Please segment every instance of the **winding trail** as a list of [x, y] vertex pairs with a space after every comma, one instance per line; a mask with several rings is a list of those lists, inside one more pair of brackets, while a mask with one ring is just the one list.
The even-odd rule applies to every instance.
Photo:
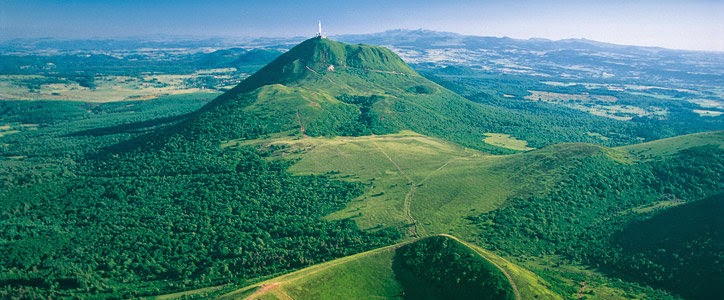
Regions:
[[411, 176], [404, 171], [399, 164], [392, 159], [389, 155], [377, 142], [372, 142], [375, 146], [395, 167], [402, 176], [406, 179], [407, 183], [410, 187], [405, 196], [403, 207], [403, 212], [409, 224], [411, 224], [410, 230], [413, 237], [416, 238], [429, 235], [428, 231], [414, 218], [411, 212], [411, 203], [418, 186], [429, 180], [432, 176], [447, 166], [452, 162], [463, 158], [460, 157], [452, 158], [436, 169], [428, 173], [427, 176], [420, 181], [416, 183]]
[[308, 137], [306, 134], [306, 129], [302, 121], [302, 118], [299, 109], [297, 109], [296, 115], [300, 126], [300, 130], [302, 138], [304, 138]]
[[305, 65], [306, 69], [307, 69], [317, 75], [321, 75], [316, 71], [312, 69], [312, 68], [307, 65], [306, 67]]
[[433, 171], [429, 173], [428, 174], [425, 178], [418, 183], [418, 185], [423, 183], [427, 181], [430, 177], [438, 172], [447, 166], [453, 161], [462, 159], [462, 157], [457, 157], [449, 160], [445, 163]]
[[418, 232], [418, 222], [414, 218], [411, 213], [410, 207], [412, 198], [416, 189], [413, 179], [405, 172], [402, 169], [379, 145], [377, 142], [372, 142], [375, 146], [395, 167], [398, 171], [406, 180], [410, 188], [405, 196], [403, 208], [403, 212], [405, 216], [408, 221], [408, 223], [412, 225], [410, 228], [411, 234], [414, 238], [418, 238], [421, 236]]
[[584, 293], [586, 288], [586, 284], [585, 281], [581, 281], [581, 287], [578, 291], [578, 299], [583, 299], [583, 293]]

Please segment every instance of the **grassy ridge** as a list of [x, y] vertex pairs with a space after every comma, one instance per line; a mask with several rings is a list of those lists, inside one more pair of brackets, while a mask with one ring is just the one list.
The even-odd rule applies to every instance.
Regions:
[[[478, 296], [495, 295], [495, 291], [504, 297], [494, 299], [515, 299], [510, 282], [500, 270], [466, 244], [453, 237], [445, 236], [434, 236], [427, 238], [386, 247], [328, 262], [262, 282], [221, 296], [220, 299], [238, 299], [248, 297], [252, 299], [332, 299], [401, 298], [418, 299], [420, 286], [408, 286], [412, 282], [426, 282], [430, 280], [436, 281], [427, 285], [438, 287], [433, 288], [433, 294], [425, 295], [426, 299], [447, 299], [473, 292]], [[435, 274], [446, 274], [453, 277], [442, 276], [436, 279], [413, 269], [424, 267]], [[421, 265], [413, 257], [419, 258], [424, 261], [432, 259], [435, 263]], [[464, 288], [466, 284], [476, 286], [472, 289]], [[515, 283], [525, 285], [524, 281]], [[462, 269], [471, 269], [464, 273]]]
[[[560, 264], [581, 263], [614, 271], [606, 273], [612, 276], [622, 276], [627, 279], [679, 293], [682, 289], [674, 283], [684, 280], [678, 265], [661, 264], [659, 254], [677, 250], [682, 246], [676, 243], [656, 244], [657, 250], [642, 250], [636, 255], [632, 249], [626, 250], [617, 245], [616, 238], [626, 228], [633, 225], [633, 231], [639, 222], [682, 203], [695, 203], [713, 195], [720, 194], [722, 189], [721, 176], [724, 171], [721, 131], [680, 137], [673, 140], [615, 149], [603, 149], [593, 155], [575, 158], [571, 156], [570, 170], [546, 192], [515, 197], [505, 206], [470, 219], [481, 228], [480, 242], [484, 247], [498, 249], [515, 256], [533, 256], [536, 260], [547, 261], [552, 255], [564, 258], [554, 267], [560, 268]], [[719, 252], [713, 250], [689, 253], [691, 262], [701, 263], [707, 255]], [[712, 222], [702, 219], [700, 235], [717, 235], [710, 227]], [[707, 281], [705, 271], [687, 275], [695, 281]], [[687, 267], [701, 270], [709, 270], [707, 263], [701, 266], [691, 265]], [[672, 231], [662, 230], [659, 234], [668, 235]], [[685, 293], [695, 293], [684, 288]], [[659, 153], [657, 157], [647, 153]]]
[[544, 279], [527, 269], [511, 262], [493, 253], [478, 246], [458, 239], [458, 241], [464, 244], [482, 256], [502, 270], [508, 276], [510, 281], [514, 282], [517, 292], [522, 299], [562, 299], [564, 298], [550, 289], [550, 284]]
[[715, 145], [720, 149], [724, 148], [724, 131], [714, 131], [669, 138], [621, 147], [619, 149], [624, 150], [642, 159], [653, 159], [671, 156], [683, 150], [697, 146], [708, 145]]

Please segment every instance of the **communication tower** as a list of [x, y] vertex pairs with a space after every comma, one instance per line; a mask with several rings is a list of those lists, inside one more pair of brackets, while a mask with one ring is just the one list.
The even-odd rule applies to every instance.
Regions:
[[318, 22], [318, 32], [316, 36], [317, 37], [321, 38], [325, 38], [327, 37], [323, 35], [322, 28], [321, 20], [319, 21]]

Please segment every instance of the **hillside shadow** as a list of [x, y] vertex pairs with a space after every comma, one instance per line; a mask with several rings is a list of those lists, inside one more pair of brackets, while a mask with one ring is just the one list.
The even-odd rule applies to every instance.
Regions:
[[64, 135], [64, 137], [76, 137], [89, 136], [96, 137], [122, 133], [144, 133], [159, 127], [175, 124], [188, 118], [192, 113], [183, 114], [175, 116], [158, 118], [154, 119], [137, 122], [127, 123], [106, 127], [89, 129], [75, 132]]
[[398, 249], [393, 257], [392, 268], [396, 279], [403, 287], [402, 299], [431, 300], [444, 299], [437, 289], [432, 285], [421, 279], [407, 266], [406, 259]]
[[455, 299], [498, 300], [515, 300], [514, 291], [504, 274], [493, 265], [466, 246], [452, 239], [442, 236], [432, 236], [401, 247], [397, 249], [393, 258], [392, 268], [396, 278], [403, 287], [404, 292], [403, 299]]

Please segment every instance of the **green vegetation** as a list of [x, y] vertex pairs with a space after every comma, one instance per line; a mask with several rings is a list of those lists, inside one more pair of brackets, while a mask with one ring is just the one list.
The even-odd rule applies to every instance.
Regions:
[[[424, 297], [571, 298], [580, 293], [588, 298], [672, 297], [654, 287], [684, 296], [710, 295], [720, 291], [700, 286], [720, 277], [721, 239], [716, 228], [685, 221], [695, 217], [714, 220], [723, 187], [724, 156], [722, 131], [616, 148], [560, 141], [594, 141], [613, 146], [679, 133], [667, 126], [662, 133], [649, 133], [654, 119], [622, 121], [592, 116], [576, 110], [519, 102], [525, 95], [513, 89], [511, 102], [492, 94], [492, 86], [461, 87], [476, 104], [422, 77], [387, 49], [315, 38], [305, 41], [211, 102], [208, 95], [172, 96], [152, 101], [93, 104], [80, 102], [16, 101], [0, 103], [0, 294], [0, 298], [80, 297], [129, 298], [162, 294], [201, 298], [241, 286], [250, 286], [227, 296], [342, 298], [376, 294], [388, 297]], [[660, 244], [655, 228], [669, 228], [672, 243]], [[403, 238], [427, 237], [413, 243], [362, 252], [399, 242]], [[262, 279], [327, 261], [319, 265], [258, 284]], [[715, 120], [681, 130], [717, 128]], [[455, 234], [477, 245], [446, 236], [431, 235]], [[673, 221], [683, 224], [681, 228], [664, 227]], [[684, 114], [674, 114], [676, 122], [685, 122]], [[339, 289], [356, 282], [360, 289]], [[232, 59], [221, 52], [218, 60]]]
[[[275, 50], [230, 48], [209, 53], [198, 52], [194, 53], [175, 53], [171, 51], [164, 57], [159, 57], [140, 50], [138, 54], [129, 55], [128, 51], [123, 51], [116, 55], [82, 53], [55, 55], [0, 55], [0, 74], [35, 75], [49, 75], [51, 79], [62, 80], [66, 79], [76, 81], [83, 85], [84, 80], [89, 86], [96, 74], [130, 76], [146, 75], [150, 72], [161, 74], [190, 74], [199, 70], [234, 67], [244, 72], [253, 72], [264, 66], [282, 53]], [[29, 85], [41, 82], [28, 82]]]
[[483, 140], [487, 143], [496, 146], [513, 150], [525, 151], [529, 150], [533, 150], [533, 148], [527, 147], [527, 141], [519, 140], [506, 134], [492, 133], [484, 133], [487, 137]]
[[[572, 158], [573, 169], [548, 192], [512, 198], [507, 206], [469, 218], [481, 228], [482, 233], [480, 240], [484, 247], [498, 249], [515, 256], [534, 256], [559, 255], [570, 261], [619, 270], [625, 268], [628, 279], [665, 288], [680, 293], [681, 287], [671, 283], [683, 280], [683, 276], [673, 280], [667, 274], [677, 274], [679, 265], [660, 265], [654, 268], [649, 261], [657, 261], [658, 249], [631, 256], [613, 240], [626, 227], [635, 226], [633, 222], [657, 212], [654, 207], [664, 208], [669, 205], [656, 205], [660, 202], [668, 203], [672, 200], [694, 203], [723, 190], [721, 175], [724, 170], [724, 152], [721, 146], [722, 132], [706, 134], [710, 138], [704, 139], [696, 135], [677, 138], [690, 142], [688, 148], [678, 151], [675, 155], [643, 160], [632, 159], [620, 160], [626, 153], [615, 153], [622, 150], [601, 151], [582, 158]], [[707, 255], [719, 255], [715, 247], [701, 252], [689, 253], [692, 263], [703, 263]], [[712, 231], [712, 223], [703, 220], [702, 236], [717, 235], [716, 231]], [[706, 281], [710, 275], [705, 272], [697, 272], [689, 277], [693, 281]], [[685, 267], [699, 270], [710, 270], [710, 265], [689, 265]], [[677, 251], [682, 245], [674, 243], [667, 246], [668, 251]], [[664, 152], [644, 144], [641, 148], [651, 151]], [[693, 290], [685, 290], [682, 294], [694, 294]], [[626, 150], [637, 153], [632, 146]], [[669, 144], [657, 143], [661, 147]], [[684, 142], [671, 143], [676, 145]]]
[[382, 248], [317, 265], [243, 288], [221, 296], [220, 299], [236, 299], [248, 297], [252, 299], [346, 299], [381, 298], [442, 299], [474, 297], [478, 299], [488, 297], [492, 299], [516, 299], [511, 284], [503, 273], [493, 264], [463, 243], [453, 237], [443, 236], [434, 236], [423, 239]]
[[519, 295], [521, 299], [563, 299], [562, 296], [552, 291], [551, 284], [534, 273], [529, 270], [511, 262], [487, 250], [483, 249], [476, 245], [458, 239], [458, 241], [464, 244], [501, 269], [509, 280], [514, 283], [514, 289]]
[[[529, 147], [539, 148], [562, 142], [582, 142], [610, 146], [621, 146], [699, 132], [722, 130], [724, 126], [724, 117], [701, 118], [693, 110], [701, 108], [695, 104], [685, 101], [686, 98], [662, 99], [630, 92], [588, 87], [584, 84], [560, 85], [551, 85], [542, 80], [552, 79], [526, 75], [494, 74], [466, 67], [451, 66], [446, 68], [427, 68], [421, 73], [435, 82], [479, 104], [481, 108], [488, 112], [488, 120], [480, 126], [491, 132], [507, 134], [528, 142]], [[531, 95], [531, 89], [563, 94], [581, 94], [591, 97], [616, 98], [617, 102], [594, 101], [588, 106], [574, 108], [548, 103], [536, 102], [524, 99]], [[647, 111], [666, 111], [665, 115], [653, 115], [645, 116], [621, 115], [631, 121], [624, 121], [596, 115], [586, 112], [596, 110], [597, 105], [612, 106], [625, 106]], [[590, 85], [599, 86], [608, 85], [594, 80]]]
[[237, 299], [249, 297], [253, 299], [285, 299], [290, 297], [294, 299], [358, 299], [367, 298], [371, 296], [383, 298], [395, 298], [401, 296], [404, 290], [395, 277], [392, 267], [393, 257], [399, 245], [394, 245], [342, 258], [316, 265], [253, 285], [222, 295], [219, 299]]
[[4, 215], [2, 239], [3, 295], [21, 295], [32, 298], [41, 295], [70, 296], [80, 293], [95, 294], [105, 297], [130, 297], [249, 279], [351, 254], [390, 243], [399, 237], [393, 230], [362, 232], [350, 221], [326, 222], [321, 217], [339, 208], [360, 192], [355, 185], [330, 181], [321, 177], [291, 177], [285, 170], [287, 165], [277, 162], [266, 162], [252, 151], [211, 151], [204, 154], [177, 153], [122, 157], [113, 161], [102, 160], [39, 176], [35, 182], [24, 179], [31, 174], [18, 174], [16, 179], [5, 180], [2, 194]]
[[[10, 125], [20, 131], [3, 137], [2, 185], [3, 227], [0, 260], [2, 264], [2, 297], [78, 296], [125, 297], [156, 294], [254, 278], [283, 270], [288, 270], [391, 243], [399, 236], [393, 229], [362, 233], [351, 221], [326, 222], [321, 217], [338, 209], [360, 192], [357, 185], [330, 181], [322, 177], [298, 177], [288, 175], [284, 162], [267, 162], [252, 151], [193, 148], [187, 152], [131, 152], [109, 158], [87, 159], [98, 149], [178, 121], [175, 114], [198, 108], [204, 101], [186, 96], [142, 102], [93, 105], [79, 102], [4, 102], [3, 121], [12, 124], [38, 123], [36, 127]], [[182, 145], [169, 143], [167, 150]]]
[[208, 92], [225, 91], [236, 85], [250, 74], [258, 70], [281, 54], [278, 50], [230, 48], [209, 53], [191, 49], [156, 49], [152, 51], [145, 49], [121, 50], [110, 50], [101, 55], [95, 50], [52, 51], [52, 53], [22, 53], [26, 50], [14, 51], [8, 54], [0, 54], [0, 100], [71, 100], [91, 102], [103, 102], [152, 99], [169, 95]]
[[434, 236], [403, 246], [396, 252], [393, 263], [395, 274], [405, 289], [405, 299], [516, 299], [512, 286], [504, 274], [497, 267], [463, 244], [443, 236]]
[[[42, 164], [49, 160], [54, 160], [70, 156], [77, 160], [83, 159], [83, 155], [93, 153], [101, 148], [110, 146], [128, 139], [180, 121], [184, 115], [193, 112], [212, 100], [215, 94], [195, 94], [168, 96], [151, 100], [108, 103], [90, 103], [71, 101], [0, 101], [0, 124], [18, 128], [23, 133], [5, 136], [0, 145], [0, 155], [7, 157], [18, 156], [36, 158], [26, 160], [25, 164], [30, 165], [37, 163]], [[21, 124], [39, 125], [30, 127]]]
[[505, 203], [507, 198], [546, 190], [566, 175], [566, 170], [575, 166], [571, 159], [582, 158], [605, 150], [599, 146], [576, 144], [553, 146], [512, 156], [493, 156], [443, 141], [411, 132], [403, 132], [396, 134], [359, 137], [312, 138], [296, 139], [285, 137], [248, 141], [234, 141], [226, 145], [257, 145], [272, 152], [271, 157], [298, 160], [288, 170], [299, 175], [326, 174], [338, 179], [367, 185], [365, 194], [349, 203], [346, 208], [330, 215], [329, 219], [340, 219], [353, 218], [361, 228], [373, 228], [379, 226], [415, 226], [424, 233], [453, 233], [465, 238], [472, 238], [478, 230], [463, 217], [471, 216], [496, 209]]
[[298, 175], [325, 174], [337, 179], [364, 184], [366, 188], [364, 194], [348, 204], [346, 208], [329, 215], [329, 219], [354, 219], [361, 228], [372, 228], [390, 226], [409, 227], [414, 224], [421, 232], [438, 233], [447, 233], [451, 228], [464, 227], [454, 233], [467, 236], [467, 221], [460, 217], [470, 213], [487, 211], [497, 207], [517, 188], [505, 178], [496, 174], [495, 167], [505, 160], [440, 140], [405, 131], [397, 134], [377, 136], [293, 139], [286, 137], [248, 141], [234, 141], [225, 145], [257, 145], [272, 152], [271, 157], [298, 160], [289, 170]]
[[708, 198], [691, 203], [687, 203], [662, 212], [648, 219], [632, 222], [614, 236], [612, 245], [621, 255], [608, 261], [609, 272], [656, 286], [667, 288], [684, 297], [692, 299], [714, 299], [724, 294], [722, 283], [721, 271], [724, 267], [724, 243], [722, 239], [724, 227], [724, 221], [721, 216], [724, 212], [724, 194], [717, 194]]
[[[638, 286], [623, 285], [575, 266], [580, 264], [605, 265], [595, 253], [604, 253], [614, 245], [607, 244], [613, 233], [640, 216], [646, 216], [678, 203], [680, 198], [695, 200], [721, 188], [716, 183], [721, 173], [720, 164], [722, 132], [691, 135], [662, 141], [615, 149], [583, 144], [564, 144], [504, 157], [492, 157], [412, 133], [369, 137], [321, 138], [292, 140], [287, 138], [248, 142], [270, 150], [275, 158], [300, 159], [289, 169], [299, 174], [329, 174], [343, 180], [368, 184], [366, 194], [352, 202], [344, 209], [332, 214], [330, 218], [353, 218], [363, 229], [386, 225], [407, 226], [411, 224], [404, 213], [406, 200], [410, 200], [410, 212], [419, 233], [438, 233], [453, 232], [474, 240], [487, 248], [501, 250], [514, 256], [532, 258], [531, 267], [551, 281], [561, 294], [575, 294], [580, 281], [586, 282], [588, 291], [616, 298], [626, 298], [643, 293], [668, 297], [663, 293]], [[550, 255], [563, 258], [553, 258], [556, 263], [548, 265]], [[548, 268], [561, 269], [561, 273], [551, 272]], [[570, 277], [578, 277], [579, 281], [569, 282]], [[479, 227], [474, 229], [466, 217]], [[621, 290], [637, 291], [629, 295]]]
[[497, 153], [511, 153], [511, 150], [493, 146], [482, 141], [486, 137], [479, 128], [484, 127], [490, 114], [479, 106], [429, 81], [412, 70], [395, 54], [385, 48], [361, 45], [348, 45], [324, 39], [314, 38], [301, 43], [207, 106], [182, 126], [178, 127], [174, 133], [199, 139], [225, 140], [257, 138], [280, 132], [301, 131], [304, 127], [304, 134], [311, 136], [326, 136], [374, 134], [388, 134], [407, 129], [427, 135], [444, 138], [466, 146]]

